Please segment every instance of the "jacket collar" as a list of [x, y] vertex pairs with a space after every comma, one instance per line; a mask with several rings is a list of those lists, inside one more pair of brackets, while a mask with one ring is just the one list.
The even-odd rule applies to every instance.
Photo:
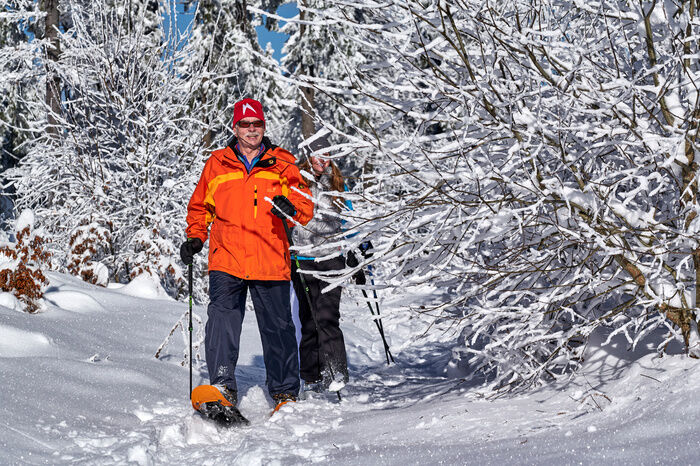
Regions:
[[[232, 136], [227, 142], [226, 146], [237, 154], [240, 154], [236, 148], [238, 141], [236, 136]], [[262, 140], [262, 144], [266, 147], [266, 152], [277, 147], [277, 146], [271, 143], [270, 139], [265, 135]]]
[[[245, 158], [238, 148], [238, 139], [233, 135], [227, 142], [227, 147], [230, 151], [228, 154], [224, 152], [224, 158], [229, 160], [229, 162], [238, 163], [247, 166], [242, 160]], [[266, 158], [271, 150], [276, 148], [277, 146], [272, 144], [270, 140], [264, 135], [261, 145], [264, 146], [264, 150], [257, 158], [257, 163], [250, 167], [246, 167], [246, 171], [251, 171], [261, 162], [267, 160]]]

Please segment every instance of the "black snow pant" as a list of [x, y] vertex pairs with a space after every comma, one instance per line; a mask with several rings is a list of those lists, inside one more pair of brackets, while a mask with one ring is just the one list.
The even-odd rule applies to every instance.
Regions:
[[[320, 292], [329, 284], [304, 272], [303, 276], [308, 289], [313, 309], [309, 308], [308, 300], [297, 269], [295, 261], [292, 261], [292, 278], [296, 296], [299, 303], [299, 317], [301, 324], [301, 339], [299, 347], [300, 363], [300, 374], [302, 379], [307, 382], [317, 382], [329, 376], [331, 371], [325, 366], [329, 363], [335, 376], [342, 376], [344, 382], [348, 380], [347, 359], [343, 335], [339, 325], [340, 315], [339, 308], [342, 290], [339, 286], [325, 293]], [[299, 264], [302, 270], [317, 271], [341, 270], [345, 266], [343, 256], [318, 262], [311, 260], [300, 260]], [[317, 319], [315, 323], [312, 311]]]
[[300, 387], [297, 343], [289, 299], [289, 281], [258, 281], [241, 279], [221, 271], [211, 271], [209, 275], [210, 289], [209, 287], [210, 301], [208, 308], [208, 319], [205, 329], [205, 355], [211, 384], [221, 384], [237, 392], [236, 378], [234, 374], [239, 354], [241, 330], [244, 316], [247, 291], [250, 289], [263, 349], [263, 356], [266, 372], [268, 392], [271, 396], [283, 393], [297, 396]]

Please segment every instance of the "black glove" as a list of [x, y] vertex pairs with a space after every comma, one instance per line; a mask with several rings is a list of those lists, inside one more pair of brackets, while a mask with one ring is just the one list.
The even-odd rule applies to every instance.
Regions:
[[374, 255], [372, 254], [373, 246], [370, 240], [364, 242], [359, 245], [359, 249], [363, 257], [368, 258], [372, 257]]
[[283, 220], [287, 217], [293, 217], [296, 213], [296, 208], [287, 197], [280, 195], [275, 195], [272, 200], [273, 206], [271, 212], [276, 216]]
[[[353, 268], [359, 265], [359, 261], [353, 251], [348, 251], [346, 255], [346, 266]], [[352, 277], [357, 285], [362, 285], [366, 284], [366, 279], [364, 271], [360, 268]]]
[[364, 271], [365, 270], [360, 269], [352, 277], [357, 285], [365, 285], [366, 283], [366, 277]]
[[180, 249], [180, 253], [181, 259], [185, 265], [191, 265], [193, 262], [193, 256], [201, 251], [203, 247], [202, 241], [198, 238], [188, 238], [188, 240], [181, 245]]
[[353, 268], [360, 264], [356, 256], [352, 250], [349, 250], [346, 254], [346, 265], [349, 267]]

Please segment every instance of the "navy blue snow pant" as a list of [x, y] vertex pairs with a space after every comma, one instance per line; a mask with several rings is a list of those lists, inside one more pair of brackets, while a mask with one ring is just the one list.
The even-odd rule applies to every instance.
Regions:
[[208, 319], [205, 329], [205, 355], [211, 384], [222, 384], [237, 392], [236, 378], [234, 374], [239, 354], [241, 329], [244, 316], [247, 291], [250, 290], [262, 343], [268, 391], [271, 396], [283, 393], [297, 395], [300, 387], [299, 376], [298, 352], [289, 299], [289, 281], [265, 281], [245, 280], [220, 271], [209, 271], [209, 286], [210, 302], [208, 308]]
[[[307, 382], [314, 382], [322, 380], [332, 373], [336, 376], [341, 376], [347, 383], [348, 375], [347, 358], [343, 334], [339, 326], [340, 316], [339, 308], [342, 290], [339, 286], [325, 293], [320, 291], [330, 284], [308, 274], [302, 274], [309, 294], [308, 299], [306, 290], [297, 271], [296, 263], [292, 262], [292, 278], [296, 296], [299, 303], [299, 314], [302, 335], [299, 349], [300, 355], [300, 375]], [[332, 271], [344, 269], [345, 263], [342, 257], [317, 262], [312, 260], [300, 260], [299, 264], [302, 270], [317, 271]], [[308, 307], [310, 298], [312, 307]]]

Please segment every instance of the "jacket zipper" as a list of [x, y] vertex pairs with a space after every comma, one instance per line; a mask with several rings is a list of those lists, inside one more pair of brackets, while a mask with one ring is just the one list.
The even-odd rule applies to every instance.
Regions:
[[258, 218], [257, 217], [257, 185], [254, 185], [254, 200], [253, 204], [254, 208], [254, 219]]

